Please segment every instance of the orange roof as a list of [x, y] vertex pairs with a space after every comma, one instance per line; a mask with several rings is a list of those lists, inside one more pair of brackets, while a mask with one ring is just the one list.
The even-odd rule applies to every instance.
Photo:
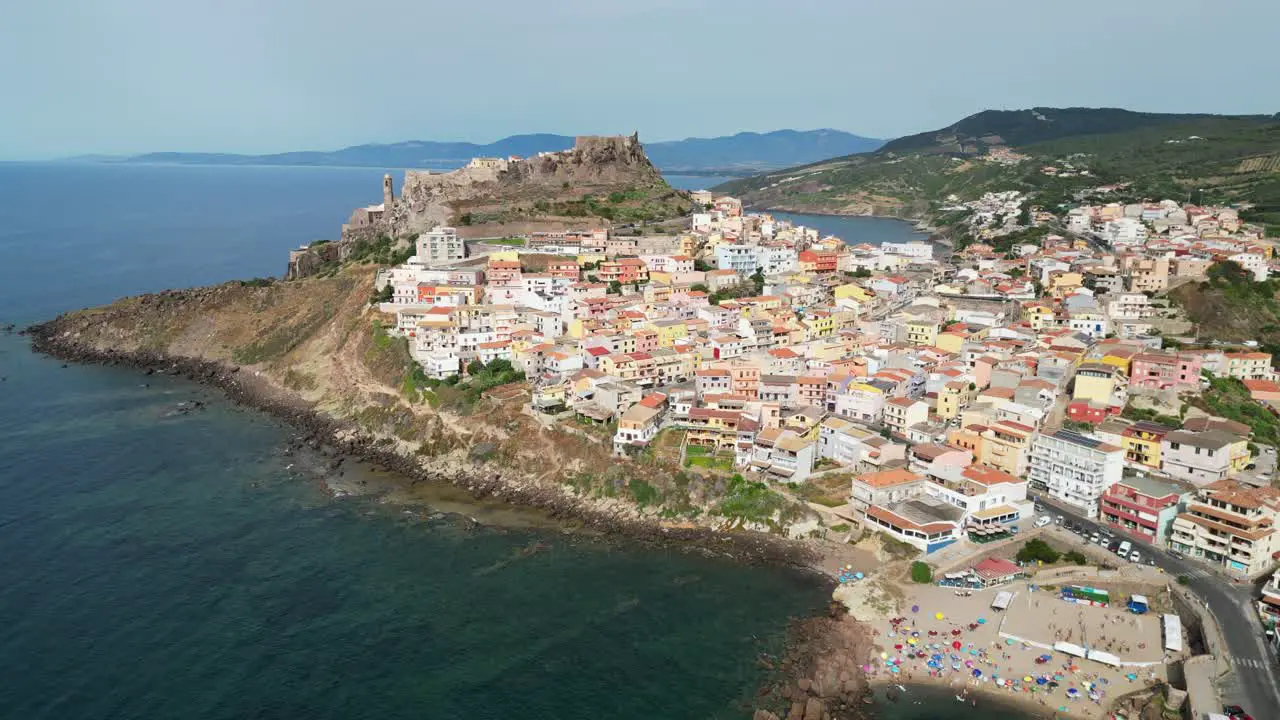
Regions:
[[923, 480], [922, 476], [905, 469], [899, 468], [869, 473], [857, 476], [855, 480], [875, 488], [883, 488]]
[[964, 468], [961, 475], [974, 482], [986, 486], [1004, 483], [1019, 483], [1023, 481], [1011, 474], [992, 468], [972, 465]]

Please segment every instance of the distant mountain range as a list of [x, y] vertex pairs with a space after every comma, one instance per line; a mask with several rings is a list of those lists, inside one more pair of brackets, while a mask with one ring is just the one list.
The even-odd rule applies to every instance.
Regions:
[[1020, 110], [990, 110], [977, 113], [944, 128], [891, 140], [873, 151], [833, 158], [726, 182], [715, 189], [740, 197], [753, 208], [858, 215], [936, 216], [939, 207], [974, 198], [987, 191], [1016, 190], [1030, 194], [1046, 208], [1070, 202], [1077, 193], [1106, 184], [1126, 184], [1128, 195], [1138, 198], [1187, 198], [1193, 193], [1198, 201], [1253, 204], [1248, 214], [1252, 220], [1280, 228], [1280, 115], [1160, 114], [1109, 108], [1035, 108]]
[[[573, 146], [574, 136], [551, 134], [528, 134], [508, 137], [489, 144], [461, 142], [411, 141], [388, 144], [365, 144], [332, 151], [300, 151], [259, 155], [183, 152], [160, 152], [107, 160], [101, 157], [83, 158], [97, 161], [213, 165], [289, 165], [445, 169], [461, 166], [474, 157], [530, 156], [538, 153], [564, 150]], [[766, 133], [745, 132], [717, 138], [697, 138], [644, 144], [647, 155], [656, 166], [669, 173], [744, 175], [813, 162], [821, 159], [875, 150], [883, 144], [882, 140], [863, 137], [831, 128], [807, 131], [783, 130]]]

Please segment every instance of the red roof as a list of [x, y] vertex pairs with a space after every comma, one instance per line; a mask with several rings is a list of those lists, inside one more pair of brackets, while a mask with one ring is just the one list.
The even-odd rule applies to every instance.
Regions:
[[974, 572], [981, 578], [985, 580], [989, 580], [1007, 577], [1021, 572], [1020, 568], [1012, 562], [998, 558], [987, 558], [973, 567]]

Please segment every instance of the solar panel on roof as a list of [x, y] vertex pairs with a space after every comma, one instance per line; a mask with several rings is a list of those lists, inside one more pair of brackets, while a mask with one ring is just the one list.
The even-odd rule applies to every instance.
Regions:
[[1058, 430], [1051, 435], [1060, 439], [1090, 448], [1096, 448], [1104, 443], [1100, 440], [1085, 436], [1076, 432], [1067, 430]]

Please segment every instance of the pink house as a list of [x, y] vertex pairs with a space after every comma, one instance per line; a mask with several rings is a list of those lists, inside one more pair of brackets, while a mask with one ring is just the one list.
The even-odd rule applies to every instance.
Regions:
[[659, 337], [657, 331], [649, 328], [642, 328], [637, 330], [633, 333], [636, 340], [636, 352], [651, 352], [659, 348]]
[[1129, 383], [1130, 387], [1157, 389], [1194, 389], [1198, 387], [1201, 372], [1202, 358], [1195, 354], [1169, 353], [1141, 353], [1133, 357]]

